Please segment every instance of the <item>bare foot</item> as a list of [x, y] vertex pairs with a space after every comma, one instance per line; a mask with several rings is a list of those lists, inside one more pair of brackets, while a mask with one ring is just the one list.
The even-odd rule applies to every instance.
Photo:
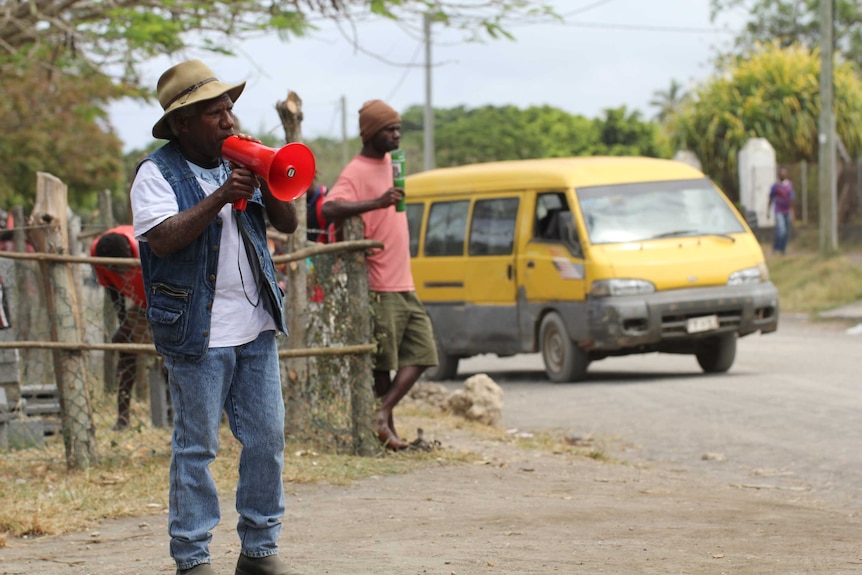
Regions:
[[397, 450], [409, 448], [409, 443], [397, 437], [387, 425], [378, 425], [375, 430], [380, 441], [387, 449]]

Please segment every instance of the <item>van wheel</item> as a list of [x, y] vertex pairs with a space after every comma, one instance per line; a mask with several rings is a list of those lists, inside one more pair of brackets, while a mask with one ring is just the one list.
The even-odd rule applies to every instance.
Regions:
[[553, 383], [571, 382], [583, 380], [589, 364], [589, 357], [569, 336], [562, 320], [558, 314], [550, 313], [542, 321], [540, 328], [540, 346], [547, 376]]
[[735, 333], [731, 333], [717, 336], [705, 339], [698, 343], [697, 348], [695, 353], [698, 363], [705, 373], [720, 373], [728, 371], [734, 362], [737, 345], [737, 337]]
[[447, 354], [435, 337], [438, 360], [438, 366], [430, 367], [423, 374], [425, 379], [433, 381], [445, 381], [455, 379], [457, 373], [460, 357]]

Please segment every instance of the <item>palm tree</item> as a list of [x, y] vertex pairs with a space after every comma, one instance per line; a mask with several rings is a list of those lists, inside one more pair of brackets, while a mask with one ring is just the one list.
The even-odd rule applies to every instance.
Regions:
[[683, 91], [683, 85], [675, 79], [672, 79], [668, 90], [657, 90], [653, 92], [653, 96], [648, 105], [658, 109], [655, 118], [659, 123], [664, 124], [678, 112], [682, 104], [687, 100], [688, 94]]

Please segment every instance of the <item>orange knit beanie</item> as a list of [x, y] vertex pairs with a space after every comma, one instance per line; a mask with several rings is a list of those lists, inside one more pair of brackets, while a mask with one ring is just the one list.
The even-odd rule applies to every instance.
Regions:
[[363, 145], [372, 138], [385, 127], [392, 124], [401, 122], [401, 118], [395, 110], [381, 100], [371, 100], [364, 103], [359, 112], [359, 119], [360, 135]]

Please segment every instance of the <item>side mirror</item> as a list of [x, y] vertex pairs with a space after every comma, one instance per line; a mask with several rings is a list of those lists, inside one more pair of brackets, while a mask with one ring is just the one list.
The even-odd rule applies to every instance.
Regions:
[[577, 257], [583, 257], [583, 251], [579, 239], [572, 212], [570, 211], [561, 211], [557, 220], [558, 230], [559, 236], [572, 254]]

